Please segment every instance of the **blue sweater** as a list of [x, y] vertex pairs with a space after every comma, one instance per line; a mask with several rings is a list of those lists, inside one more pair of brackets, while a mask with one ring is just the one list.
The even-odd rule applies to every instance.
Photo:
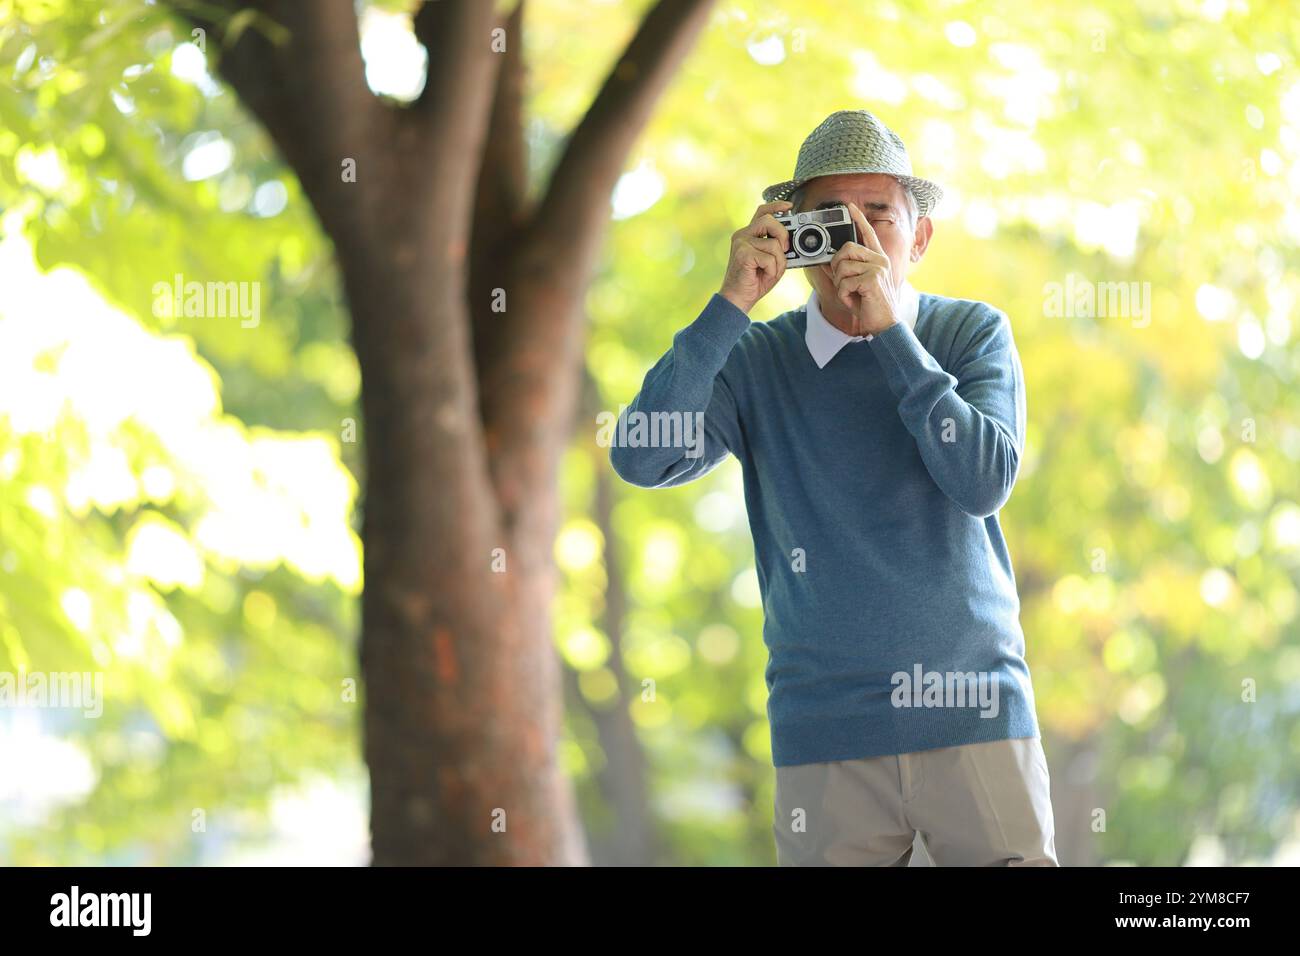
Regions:
[[[914, 331], [901, 321], [868, 341], [850, 342], [819, 370], [805, 344], [806, 313], [803, 307], [757, 323], [717, 293], [647, 374], [639, 394], [620, 416], [610, 455], [614, 470], [629, 483], [651, 489], [699, 479], [733, 453], [741, 464], [765, 620], [767, 704], [774, 766], [854, 759], [1003, 739], [1039, 736], [1013, 570], [996, 513], [1011, 494], [1023, 447], [1026, 414], [1023, 374], [1007, 316], [983, 303], [922, 293]], [[648, 439], [635, 423], [675, 412], [687, 426], [670, 441]], [[691, 441], [690, 421], [703, 421], [702, 441]]]

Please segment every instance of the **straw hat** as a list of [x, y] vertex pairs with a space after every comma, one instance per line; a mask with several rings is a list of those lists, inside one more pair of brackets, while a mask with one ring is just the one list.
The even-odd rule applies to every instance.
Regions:
[[793, 178], [767, 187], [762, 193], [764, 201], [785, 200], [796, 189], [813, 178], [835, 174], [858, 173], [881, 173], [895, 176], [917, 199], [919, 216], [927, 216], [942, 198], [942, 188], [933, 182], [913, 176], [910, 160], [902, 140], [876, 117], [866, 110], [842, 110], [831, 114], [807, 137], [800, 148]]

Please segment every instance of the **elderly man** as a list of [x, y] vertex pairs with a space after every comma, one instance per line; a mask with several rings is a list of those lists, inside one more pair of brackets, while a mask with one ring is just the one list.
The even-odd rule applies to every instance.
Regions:
[[[774, 832], [780, 865], [907, 865], [917, 834], [938, 865], [1056, 865], [1048, 770], [1039, 737], [1012, 565], [997, 516], [1016, 480], [1024, 442], [1026, 403], [1023, 375], [1007, 315], [982, 302], [919, 293], [907, 282], [908, 269], [924, 255], [934, 230], [928, 214], [942, 195], [937, 184], [915, 177], [901, 139], [867, 111], [840, 111], [825, 119], [801, 146], [793, 179], [768, 187], [751, 223], [735, 233], [722, 286], [645, 377], [642, 390], [623, 414], [684, 413], [703, 422], [701, 448], [615, 443], [610, 459], [620, 477], [643, 488], [672, 486], [700, 478], [732, 453], [740, 460], [765, 616], [768, 705], [776, 783]], [[847, 205], [859, 240], [842, 244], [829, 262], [805, 268], [812, 290], [805, 306], [759, 324], [746, 314], [784, 275], [791, 232], [773, 214]]]

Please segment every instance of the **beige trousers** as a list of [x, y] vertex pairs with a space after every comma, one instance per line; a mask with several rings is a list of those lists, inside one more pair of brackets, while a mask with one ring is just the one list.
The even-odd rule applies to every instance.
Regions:
[[889, 756], [777, 767], [774, 831], [780, 866], [907, 866], [917, 833], [938, 866], [1055, 866], [1054, 827], [1049, 788], [1049, 772], [1039, 737], [993, 741]]

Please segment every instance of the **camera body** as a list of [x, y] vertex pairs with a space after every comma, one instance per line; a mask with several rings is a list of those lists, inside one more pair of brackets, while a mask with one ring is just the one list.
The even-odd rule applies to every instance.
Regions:
[[773, 214], [774, 218], [790, 231], [790, 248], [785, 254], [787, 268], [803, 268], [829, 262], [844, 243], [857, 241], [856, 229], [847, 206], [838, 205], [833, 207], [799, 212], [793, 211]]

